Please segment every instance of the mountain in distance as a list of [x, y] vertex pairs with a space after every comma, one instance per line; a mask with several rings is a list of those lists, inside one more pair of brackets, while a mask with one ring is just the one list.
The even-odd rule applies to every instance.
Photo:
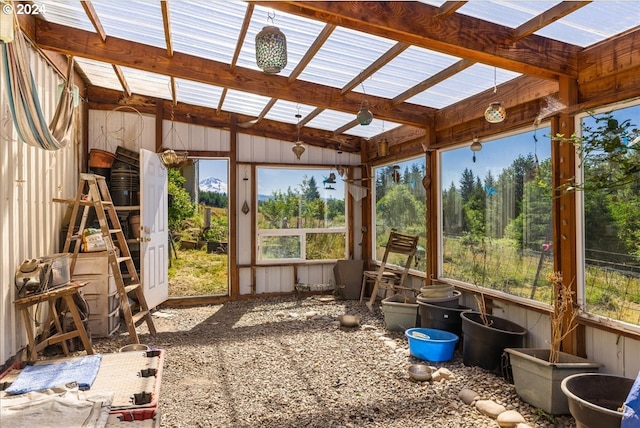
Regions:
[[202, 191], [217, 192], [215, 193], [227, 194], [227, 184], [219, 179], [214, 177], [208, 177], [199, 181], [199, 190]]

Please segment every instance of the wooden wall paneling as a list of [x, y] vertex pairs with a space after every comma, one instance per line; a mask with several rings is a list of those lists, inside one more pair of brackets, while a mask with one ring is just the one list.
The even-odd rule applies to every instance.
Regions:
[[586, 342], [586, 354], [589, 359], [605, 365], [601, 368], [599, 372], [617, 375], [623, 375], [624, 371], [624, 366], [623, 347], [624, 339], [617, 334], [590, 327], [587, 327], [585, 336]]
[[238, 270], [239, 292], [240, 295], [249, 295], [253, 294], [253, 288], [252, 286], [253, 282], [252, 278], [253, 278], [253, 268], [241, 268]]
[[623, 346], [622, 355], [624, 359], [624, 369], [622, 375], [629, 378], [636, 378], [640, 373], [640, 358], [637, 357], [640, 355], [640, 341], [632, 339], [628, 337], [623, 337], [619, 339], [623, 342]]
[[186, 146], [188, 150], [206, 150], [206, 145], [205, 136], [206, 132], [204, 127], [196, 125], [191, 124], [188, 126], [189, 132], [189, 138], [188, 142]]

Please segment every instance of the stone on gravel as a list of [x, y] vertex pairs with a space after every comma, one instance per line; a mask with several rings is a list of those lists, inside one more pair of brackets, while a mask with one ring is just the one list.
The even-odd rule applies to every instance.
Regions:
[[478, 410], [483, 414], [490, 417], [495, 419], [502, 413], [506, 411], [505, 407], [499, 404], [492, 400], [478, 400], [475, 405]]
[[437, 382], [444, 380], [450, 379], [453, 374], [451, 371], [446, 368], [442, 367], [438, 369], [432, 374], [432, 379]]
[[479, 395], [474, 391], [470, 389], [466, 388], [464, 388], [459, 392], [458, 397], [464, 404], [471, 405], [474, 401], [479, 399]]
[[526, 422], [525, 421], [524, 417], [518, 412], [514, 410], [507, 410], [499, 415], [496, 419], [500, 427], [505, 428], [515, 428], [517, 424]]

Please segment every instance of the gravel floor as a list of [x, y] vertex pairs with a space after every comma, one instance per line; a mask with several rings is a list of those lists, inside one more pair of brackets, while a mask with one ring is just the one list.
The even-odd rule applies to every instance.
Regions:
[[[458, 351], [452, 361], [432, 365], [447, 368], [454, 374], [450, 379], [439, 382], [414, 382], [408, 377], [407, 366], [418, 361], [409, 355], [407, 341], [402, 333], [385, 331], [380, 309], [372, 313], [356, 301], [322, 301], [321, 296], [293, 297], [260, 299], [212, 306], [161, 310], [153, 315], [158, 335], [150, 337], [144, 324], [138, 328], [141, 342], [166, 349], [159, 402], [163, 427], [277, 427], [282, 428], [315, 427], [329, 428], [346, 427], [456, 427], [481, 428], [498, 426], [496, 422], [458, 399], [458, 394], [463, 387], [473, 389], [484, 399], [491, 399], [521, 413], [532, 427], [576, 427], [573, 418], [566, 416], [552, 418], [538, 413], [536, 409], [519, 400], [512, 385], [478, 367], [465, 367]], [[102, 353], [115, 351], [129, 342], [126, 330], [122, 324], [119, 333], [111, 338], [94, 340], [94, 350]], [[352, 329], [340, 327], [336, 320], [343, 313], [361, 315], [361, 327]]]

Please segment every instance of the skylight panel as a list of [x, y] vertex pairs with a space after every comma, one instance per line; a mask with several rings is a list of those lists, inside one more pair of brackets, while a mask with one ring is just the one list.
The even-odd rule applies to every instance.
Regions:
[[166, 48], [160, 2], [156, 2], [129, 0], [125, 1], [102, 0], [93, 0], [92, 4], [108, 36], [129, 40], [161, 48]]
[[177, 95], [178, 102], [196, 105], [211, 108], [217, 108], [218, 103], [222, 92], [222, 88], [216, 86], [188, 80], [182, 79], [176, 79]]

